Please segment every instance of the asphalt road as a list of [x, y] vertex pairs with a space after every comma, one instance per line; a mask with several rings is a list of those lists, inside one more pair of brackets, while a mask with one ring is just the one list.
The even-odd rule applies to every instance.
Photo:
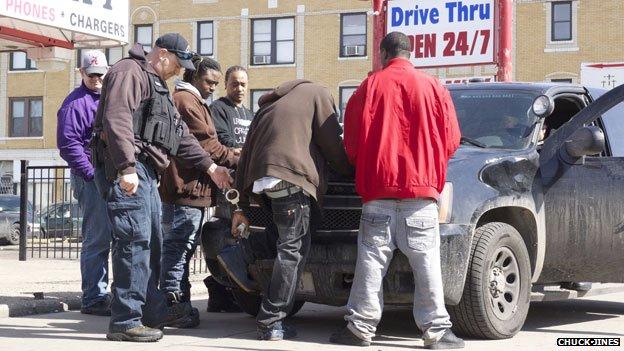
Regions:
[[[104, 335], [108, 320], [104, 317], [85, 316], [77, 312], [70, 312], [15, 318], [0, 319], [0, 350], [7, 351], [17, 350], [26, 351], [57, 350], [61, 351], [84, 350], [169, 350], [173, 351], [234, 350], [403, 350], [422, 348], [422, 341], [418, 336], [410, 311], [393, 309], [386, 311], [373, 345], [367, 348], [347, 347], [329, 344], [327, 340], [328, 336], [342, 325], [342, 309], [307, 303], [302, 310], [289, 321], [300, 331], [298, 338], [291, 341], [272, 342], [256, 341], [254, 320], [245, 314], [218, 314], [201, 312], [201, 326], [193, 330], [166, 329], [164, 339], [154, 344], [122, 344], [106, 341]], [[495, 341], [489, 340], [467, 340], [466, 350], [502, 350], [506, 351], [523, 350], [622, 350], [622, 347], [557, 347], [556, 340], [561, 337], [618, 337], [621, 343], [624, 338], [624, 292], [590, 298], [566, 301], [535, 303], [532, 307], [523, 330], [512, 339]], [[201, 310], [205, 308], [205, 299], [194, 302]]]

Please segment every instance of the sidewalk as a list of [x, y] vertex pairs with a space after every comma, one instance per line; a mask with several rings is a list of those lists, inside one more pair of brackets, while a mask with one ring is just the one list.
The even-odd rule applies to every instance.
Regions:
[[[0, 246], [0, 298], [0, 318], [80, 309], [81, 287], [80, 264], [78, 259], [49, 259], [29, 258], [25, 261], [18, 261], [19, 252], [17, 246]], [[199, 298], [207, 297], [207, 291], [202, 281], [206, 274], [191, 275], [192, 295]]]

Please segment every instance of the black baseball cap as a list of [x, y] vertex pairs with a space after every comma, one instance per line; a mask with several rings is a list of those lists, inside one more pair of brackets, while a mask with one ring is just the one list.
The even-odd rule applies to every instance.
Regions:
[[168, 33], [159, 37], [155, 42], [155, 46], [168, 50], [176, 55], [181, 66], [189, 70], [195, 70], [195, 66], [193, 64], [191, 60], [194, 54], [193, 52], [189, 50], [189, 46], [187, 40], [178, 33]]

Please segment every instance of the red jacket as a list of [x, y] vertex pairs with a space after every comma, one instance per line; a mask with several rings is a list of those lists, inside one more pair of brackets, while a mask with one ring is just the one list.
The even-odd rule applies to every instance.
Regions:
[[344, 137], [346, 152], [350, 161], [356, 168], [356, 190], [365, 202], [377, 199], [390, 198], [395, 199], [428, 198], [437, 199], [445, 184], [448, 160], [459, 146], [460, 134], [455, 109], [448, 90], [435, 78], [415, 69], [407, 59], [395, 58], [381, 71], [371, 74], [359, 87], [348, 102], [345, 116]]

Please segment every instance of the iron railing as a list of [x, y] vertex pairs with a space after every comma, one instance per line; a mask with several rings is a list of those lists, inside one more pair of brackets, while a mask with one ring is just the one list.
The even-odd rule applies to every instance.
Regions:
[[[76, 259], [80, 258], [82, 235], [82, 216], [83, 210], [75, 199], [71, 179], [70, 169], [66, 166], [28, 166], [26, 161], [21, 161], [20, 194], [21, 205], [20, 216], [20, 261], [29, 258], [66, 259]], [[199, 247], [190, 264], [190, 274], [206, 273], [207, 269], [203, 257], [202, 251]]]

